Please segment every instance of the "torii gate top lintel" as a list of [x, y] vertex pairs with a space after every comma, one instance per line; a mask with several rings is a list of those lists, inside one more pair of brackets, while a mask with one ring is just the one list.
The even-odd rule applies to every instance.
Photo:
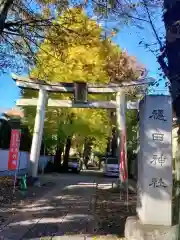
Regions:
[[[63, 92], [72, 93], [74, 90], [74, 83], [69, 83], [61, 82], [57, 83], [49, 82], [33, 79], [29, 77], [17, 76], [19, 75], [12, 74], [12, 78], [16, 81], [16, 85], [21, 88], [28, 88], [37, 90], [42, 89], [52, 92]], [[145, 85], [149, 85], [153, 83], [155, 79], [154, 79], [150, 77], [147, 78], [139, 79], [135, 81], [125, 82], [123, 82], [119, 84], [112, 83], [106, 84], [96, 84], [88, 83], [87, 86], [88, 93], [115, 93], [120, 92], [123, 88], [135, 86]]]

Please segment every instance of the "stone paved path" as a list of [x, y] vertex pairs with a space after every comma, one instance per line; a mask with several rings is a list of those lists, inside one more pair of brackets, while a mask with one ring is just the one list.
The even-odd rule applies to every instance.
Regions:
[[16, 214], [6, 221], [0, 225], [0, 235], [1, 239], [17, 240], [24, 239], [62, 239], [62, 236], [69, 235], [79, 235], [91, 234], [93, 230], [93, 224], [94, 224], [91, 204], [92, 196], [96, 186], [93, 181], [94, 175], [93, 177], [67, 174], [57, 177], [57, 181], [59, 181], [56, 187], [49, 192], [45, 196], [34, 203], [18, 209], [19, 213]]
[[[112, 198], [111, 200], [111, 204], [107, 206], [108, 198], [109, 194], [114, 196], [112, 193], [106, 192], [104, 188], [111, 188], [112, 179], [106, 179], [101, 176], [81, 173], [83, 174], [77, 175], [69, 174], [56, 176], [57, 185], [42, 198], [33, 203], [18, 209], [18, 213], [12, 216], [11, 218], [0, 225], [0, 239], [13, 240], [34, 240], [38, 239], [45, 240], [59, 240], [106, 240], [121, 239], [119, 234], [120, 229], [118, 224], [122, 223], [119, 216], [121, 213], [116, 209], [120, 206], [114, 201], [119, 202], [116, 196], [112, 205]], [[112, 212], [117, 219], [113, 222], [109, 217]], [[112, 232], [107, 224], [115, 224]], [[108, 210], [112, 207], [112, 211]]]

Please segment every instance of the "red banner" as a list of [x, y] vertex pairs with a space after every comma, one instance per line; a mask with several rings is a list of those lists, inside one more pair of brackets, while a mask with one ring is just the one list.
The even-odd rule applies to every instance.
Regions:
[[121, 142], [120, 157], [120, 172], [121, 182], [125, 182], [128, 177], [127, 171], [126, 160], [126, 136], [125, 132], [123, 132], [121, 138]]
[[18, 166], [19, 149], [20, 143], [21, 131], [16, 129], [12, 129], [11, 132], [11, 136], [9, 152], [8, 165], [8, 170], [16, 170]]

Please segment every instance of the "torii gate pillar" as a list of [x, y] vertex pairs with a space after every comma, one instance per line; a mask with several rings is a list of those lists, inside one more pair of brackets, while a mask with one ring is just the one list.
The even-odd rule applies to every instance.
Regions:
[[45, 115], [47, 99], [48, 99], [48, 94], [46, 90], [42, 89], [39, 90], [39, 95], [38, 100], [36, 114], [34, 128], [32, 143], [31, 148], [29, 166], [29, 175], [35, 178], [37, 177], [38, 168], [38, 164], [40, 153], [43, 132]]

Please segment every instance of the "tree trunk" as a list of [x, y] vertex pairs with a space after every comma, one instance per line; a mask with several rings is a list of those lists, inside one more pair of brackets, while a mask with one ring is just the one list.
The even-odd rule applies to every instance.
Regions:
[[166, 50], [168, 65], [168, 75], [171, 85], [171, 93], [173, 102], [173, 106], [174, 110], [179, 122], [180, 120], [180, 65], [179, 67], [180, 61], [180, 26], [179, 22], [180, 18], [180, 1], [176, 0], [164, 0], [164, 7], [165, 11], [164, 16], [164, 20], [166, 31]]
[[[117, 150], [117, 129], [118, 128], [114, 127], [112, 129], [110, 140], [110, 151], [112, 156], [116, 156]], [[110, 113], [110, 117], [112, 125], [116, 126], [117, 122], [116, 124], [116, 114], [115, 110], [112, 110]]]
[[84, 147], [83, 159], [85, 167], [87, 168], [88, 160], [89, 162], [90, 158], [92, 150], [93, 139], [89, 137], [88, 136], [85, 140]]
[[64, 144], [61, 143], [61, 144], [57, 146], [56, 155], [55, 153], [54, 162], [54, 170], [57, 172], [61, 172], [61, 165], [62, 155], [64, 147]]
[[108, 137], [107, 142], [106, 153], [110, 152], [111, 150], [111, 139], [112, 138]]
[[68, 170], [68, 161], [70, 153], [72, 139], [73, 138], [69, 136], [67, 139], [65, 149], [64, 159], [63, 164], [63, 169], [66, 173]]
[[111, 155], [114, 157], [116, 157], [117, 153], [117, 138], [116, 127], [114, 127], [112, 131], [112, 135], [111, 146]]
[[5, 23], [7, 18], [8, 13], [12, 4], [13, 4], [13, 0], [0, 0], [0, 35], [2, 34], [5, 27]]
[[[180, 18], [180, 1], [176, 0], [164, 0], [164, 7], [165, 11], [164, 16], [164, 20], [166, 31], [166, 51], [168, 66], [168, 77], [170, 81], [171, 85], [170, 87], [173, 104], [173, 108], [174, 112], [175, 113], [178, 120], [178, 125], [180, 122], [180, 26], [179, 22]], [[178, 152], [177, 151], [176, 162], [176, 204], [175, 208], [176, 208], [175, 212], [179, 214], [179, 222], [180, 220], [180, 166], [180, 157]], [[180, 227], [179, 230], [177, 234], [177, 239], [179, 239], [180, 235]], [[177, 149], [179, 149], [180, 147], [180, 141], [178, 141], [177, 144]], [[180, 138], [179, 136], [178, 139]]]

